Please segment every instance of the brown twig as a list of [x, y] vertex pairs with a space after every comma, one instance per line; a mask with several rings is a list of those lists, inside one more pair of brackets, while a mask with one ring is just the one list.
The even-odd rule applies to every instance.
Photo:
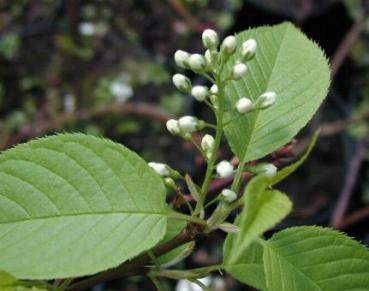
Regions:
[[363, 17], [363, 18], [358, 20], [353, 24], [344, 37], [335, 53], [332, 58], [331, 65], [331, 77], [333, 80], [344, 61], [348, 55], [350, 50], [354, 44], [358, 39], [365, 28], [366, 24], [367, 17]]
[[[119, 266], [115, 268], [108, 270], [86, 279], [71, 285], [65, 290], [71, 291], [75, 291], [84, 290], [100, 283], [105, 282], [124, 277], [129, 276], [135, 275], [147, 272], [146, 266], [152, 261], [152, 257], [145, 253], [141, 255], [130, 261], [126, 262]], [[154, 257], [158, 257], [188, 242], [195, 240], [198, 236], [202, 234], [202, 226], [190, 223], [183, 231], [170, 241], [158, 246], [152, 250]]]
[[343, 120], [340, 120], [330, 123], [323, 124], [321, 127], [321, 136], [329, 136], [334, 135], [341, 132], [346, 129], [346, 128], [352, 124], [360, 122], [369, 119], [369, 110], [367, 110], [355, 117], [351, 117]]
[[166, 113], [156, 106], [143, 103], [112, 103], [98, 106], [88, 109], [77, 111], [70, 113], [63, 113], [49, 120], [44, 120], [25, 125], [19, 132], [14, 135], [8, 136], [0, 145], [0, 149], [3, 149], [27, 139], [40, 136], [52, 131], [62, 129], [65, 124], [82, 120], [87, 120], [96, 117], [112, 113], [130, 115], [138, 115], [143, 117], [165, 122], [172, 117], [170, 114]]
[[364, 161], [367, 150], [369, 146], [369, 135], [368, 135], [360, 141], [355, 155], [352, 161], [349, 169], [346, 176], [344, 186], [339, 196], [339, 198], [331, 219], [330, 225], [335, 228], [340, 228], [344, 219], [345, 214], [351, 198], [357, 178], [360, 172], [360, 169]]
[[363, 220], [368, 218], [369, 216], [369, 206], [368, 206], [366, 207], [365, 207], [355, 211], [352, 213], [346, 216], [342, 222], [341, 221], [340, 229], [344, 229], [349, 227], [350, 226]]
[[194, 30], [198, 32], [202, 32], [205, 29], [209, 27], [210, 26], [199, 22], [186, 8], [182, 3], [181, 1], [177, 0], [167, 0], [168, 2], [172, 7], [183, 19], [187, 24], [190, 27]]

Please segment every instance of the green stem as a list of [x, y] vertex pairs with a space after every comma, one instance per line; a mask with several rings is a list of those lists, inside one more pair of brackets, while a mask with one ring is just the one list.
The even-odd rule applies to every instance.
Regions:
[[190, 139], [189, 139], [194, 146], [204, 158], [206, 158], [206, 154], [205, 153], [202, 149], [196, 142], [192, 136], [191, 137]]
[[193, 282], [194, 283], [199, 286], [199, 287], [203, 289], [203, 291], [210, 291], [210, 289], [204, 284], [199, 280], [197, 279], [190, 279], [189, 281]]
[[241, 160], [239, 164], [240, 165], [238, 165], [234, 179], [231, 186], [231, 190], [237, 193], [239, 191], [242, 175], [244, 168], [243, 164], [244, 164]]
[[71, 283], [74, 279], [75, 278], [70, 278], [66, 279], [58, 286], [54, 288], [51, 289], [54, 291], [64, 291]]
[[216, 129], [215, 140], [213, 148], [211, 152], [211, 155], [209, 159], [205, 176], [201, 191], [202, 198], [204, 199], [208, 191], [208, 189], [212, 179], [212, 174], [213, 170], [217, 157], [217, 155], [221, 141], [223, 130], [223, 118], [224, 102], [222, 94], [222, 89], [224, 88], [219, 88], [219, 111], [215, 113], [216, 117]]
[[165, 290], [158, 279], [154, 276], [149, 276], [150, 279], [154, 285], [156, 289], [156, 290], [161, 291], [165, 291]]

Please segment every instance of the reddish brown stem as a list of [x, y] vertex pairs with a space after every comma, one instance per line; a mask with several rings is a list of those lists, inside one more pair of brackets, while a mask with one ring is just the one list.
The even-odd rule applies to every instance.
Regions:
[[350, 50], [354, 44], [358, 39], [365, 28], [366, 24], [366, 17], [363, 17], [365, 18], [359, 20], [354, 23], [344, 37], [335, 53], [332, 58], [331, 65], [331, 78], [333, 79], [348, 55], [350, 51]]
[[[147, 270], [146, 266], [152, 261], [152, 257], [145, 253], [141, 255], [130, 261], [126, 262], [119, 266], [115, 268], [108, 270], [86, 279], [71, 285], [65, 290], [71, 291], [75, 291], [84, 290], [91, 287], [101, 283], [124, 277], [129, 276], [140, 274], [145, 274]], [[154, 257], [159, 257], [164, 254], [186, 243], [196, 239], [196, 237], [202, 234], [202, 227], [198, 225], [190, 223], [183, 231], [170, 241], [158, 246], [152, 250]]]
[[332, 216], [331, 220], [330, 225], [335, 228], [340, 228], [342, 223], [349, 204], [350, 200], [352, 196], [355, 184], [365, 157], [369, 144], [369, 135], [363, 139], [359, 142], [357, 151], [352, 161], [349, 169], [346, 176], [344, 186], [339, 196], [337, 204]]

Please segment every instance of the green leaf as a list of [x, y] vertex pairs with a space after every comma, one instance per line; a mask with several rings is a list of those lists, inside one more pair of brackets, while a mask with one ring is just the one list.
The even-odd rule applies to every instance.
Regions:
[[226, 266], [230, 266], [237, 262], [246, 248], [257, 238], [269, 229], [273, 227], [285, 217], [292, 210], [292, 203], [286, 195], [276, 190], [265, 190], [268, 185], [267, 181], [264, 177], [260, 176], [251, 180], [246, 189], [243, 197], [244, 201], [244, 208], [234, 223], [241, 228], [240, 232], [233, 234], [228, 234], [224, 248], [224, 263]]
[[264, 271], [263, 260], [263, 247], [259, 244], [254, 242], [246, 248], [242, 253], [236, 262], [226, 267], [226, 271], [239, 281], [246, 284], [258, 289], [264, 290], [266, 286]]
[[363, 245], [341, 233], [330, 229], [318, 227], [294, 227], [282, 231], [276, 234], [269, 240], [264, 243], [264, 254], [263, 254], [267, 287], [267, 291], [279, 291], [283, 290], [294, 291], [324, 291], [347, 290], [355, 290], [359, 291], [369, 290], [369, 252]]
[[[275, 91], [277, 95], [277, 101], [273, 106], [267, 109], [246, 114], [235, 119], [233, 110], [225, 115], [225, 122], [231, 121], [225, 128], [225, 134], [234, 153], [239, 157], [241, 162], [245, 162], [258, 159], [268, 154], [290, 141], [297, 133], [311, 118], [320, 105], [327, 93], [330, 81], [328, 62], [320, 48], [290, 23], [284, 23], [274, 26], [251, 29], [236, 35], [239, 46], [244, 41], [250, 38], [255, 38], [258, 43], [258, 47], [255, 58], [247, 63], [249, 70], [248, 74], [240, 81], [232, 81], [225, 88], [227, 107], [234, 107], [238, 99], [245, 96], [255, 101], [264, 91]], [[228, 62], [224, 71], [224, 77], [228, 76], [235, 62], [240, 56], [238, 51]]]
[[0, 268], [19, 278], [30, 279], [45, 279], [75, 277], [91, 274], [116, 266], [125, 261], [156, 245], [165, 234], [168, 210], [165, 201], [165, 188], [160, 177], [138, 156], [123, 146], [107, 140], [81, 134], [62, 134], [32, 141], [4, 152], [0, 156]]

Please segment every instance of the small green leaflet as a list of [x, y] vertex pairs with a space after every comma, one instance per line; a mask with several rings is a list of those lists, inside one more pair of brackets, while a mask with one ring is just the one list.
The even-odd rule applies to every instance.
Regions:
[[166, 235], [167, 207], [165, 203], [165, 188], [160, 177], [137, 155], [124, 147], [111, 141], [81, 134], [63, 134], [35, 140], [6, 151], [0, 155], [0, 268], [21, 279], [48, 279], [73, 277], [91, 274], [116, 266], [125, 261], [156, 245]]
[[263, 259], [263, 247], [259, 244], [254, 241], [251, 245], [246, 248], [236, 262], [226, 267], [226, 271], [239, 281], [258, 289], [264, 290], [266, 285], [265, 279]]
[[292, 203], [286, 195], [276, 190], [265, 190], [267, 186], [264, 177], [257, 177], [250, 182], [244, 194], [244, 208], [241, 213], [236, 219], [235, 224], [241, 229], [240, 232], [233, 234], [228, 234], [224, 248], [224, 263], [226, 266], [230, 266], [237, 262], [246, 248], [256, 239], [269, 229], [273, 227], [285, 217], [292, 210]]
[[[330, 81], [330, 76], [328, 62], [321, 49], [314, 42], [310, 40], [299, 30], [290, 23], [285, 23], [269, 27], [261, 27], [244, 31], [236, 36], [239, 45], [250, 37], [256, 39], [258, 46], [255, 58], [247, 63], [249, 69], [248, 73], [242, 80], [231, 82], [225, 89], [227, 108], [234, 108], [238, 99], [245, 96], [255, 101], [264, 91], [275, 91], [277, 95], [277, 101], [271, 108], [246, 114], [235, 120], [233, 111], [225, 115], [225, 123], [230, 121], [225, 130], [226, 137], [234, 153], [244, 162], [258, 159], [270, 153], [290, 141], [297, 133], [308, 122], [319, 107], [326, 95]], [[228, 62], [225, 68], [224, 77], [228, 76], [240, 53], [236, 53]]]
[[263, 243], [264, 247], [264, 268], [267, 286], [267, 291], [325, 291], [348, 290], [362, 291], [369, 290], [369, 254], [368, 249], [356, 241], [339, 232], [327, 228], [317, 227], [295, 227], [281, 231], [273, 236], [271, 239]]

